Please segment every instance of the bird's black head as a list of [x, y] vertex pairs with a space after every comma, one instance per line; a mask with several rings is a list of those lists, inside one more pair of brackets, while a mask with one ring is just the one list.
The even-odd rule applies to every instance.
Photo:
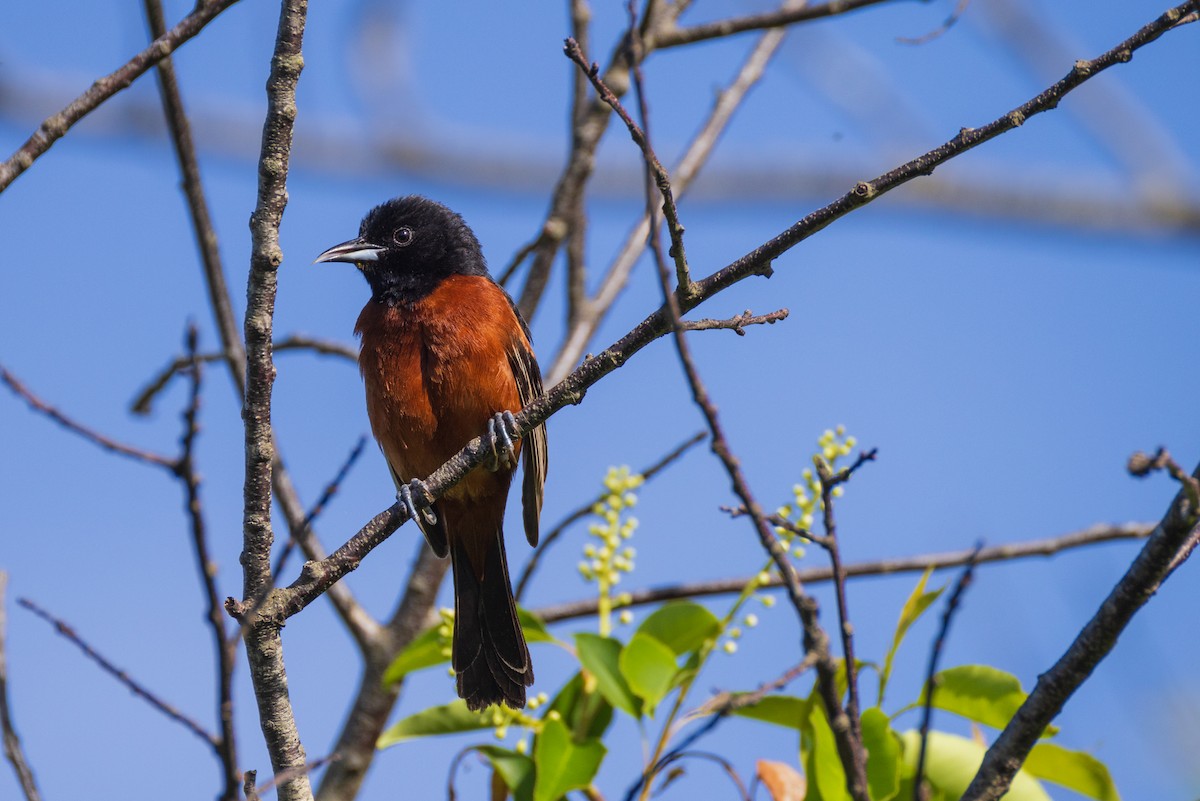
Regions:
[[453, 274], [487, 275], [486, 264], [477, 238], [460, 215], [441, 204], [420, 196], [412, 195], [391, 200], [372, 209], [362, 220], [358, 237], [328, 249], [316, 258], [315, 262], [344, 262], [356, 264], [372, 288], [372, 299], [389, 304], [410, 303], [429, 294], [445, 278]]

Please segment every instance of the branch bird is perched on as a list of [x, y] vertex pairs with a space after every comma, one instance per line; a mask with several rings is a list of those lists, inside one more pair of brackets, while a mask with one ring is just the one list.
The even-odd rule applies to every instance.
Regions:
[[[521, 709], [534, 678], [529, 652], [519, 622], [508, 573], [502, 525], [510, 486], [519, 456], [524, 460], [522, 501], [526, 539], [536, 546], [547, 464], [547, 436], [542, 424], [516, 442], [513, 413], [543, 393], [540, 371], [533, 354], [528, 328], [509, 295], [490, 278], [477, 238], [458, 213], [424, 197], [408, 196], [387, 201], [365, 215], [357, 238], [325, 250], [315, 261], [355, 263], [373, 292], [354, 329], [361, 337], [360, 366], [371, 428], [386, 458], [401, 500], [438, 557], [452, 557], [455, 603], [452, 665], [457, 677], [457, 692], [472, 710], [500, 702]], [[435, 502], [422, 481], [481, 432], [490, 457]]]

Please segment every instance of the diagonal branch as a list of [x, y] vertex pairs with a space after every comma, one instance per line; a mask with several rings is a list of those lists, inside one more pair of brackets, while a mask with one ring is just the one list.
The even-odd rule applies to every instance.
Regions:
[[139, 683], [97, 651], [68, 624], [27, 598], [18, 598], [18, 604], [54, 627], [58, 633], [78, 648], [93, 662], [127, 688], [134, 694], [205, 742], [209, 747], [218, 750], [220, 746], [219, 738], [206, 730], [198, 723]]
[[[981, 767], [963, 796], [963, 801], [994, 801], [1004, 795], [1016, 773], [1041, 735], [1072, 695], [1116, 644], [1117, 639], [1139, 609], [1148, 601], [1182, 561], [1180, 557], [1194, 547], [1200, 513], [1186, 486], [1178, 492], [1161, 520], [1134, 561], [1066, 651], [1050, 669], [1040, 675], [1036, 685], [1005, 728], [986, 752]], [[1191, 474], [1200, 480], [1200, 465]]]
[[0, 381], [7, 385], [12, 392], [22, 399], [35, 411], [45, 416], [66, 429], [105, 450], [143, 463], [161, 467], [173, 472], [177, 469], [177, 463], [175, 459], [122, 443], [96, 431], [72, 419], [37, 396], [4, 367], [0, 365]]
[[219, 14], [234, 4], [238, 0], [199, 0], [194, 10], [172, 29], [136, 55], [116, 71], [95, 81], [90, 88], [62, 110], [44, 121], [36, 132], [7, 160], [0, 164], [0, 194], [25, 171], [76, 123], [114, 95], [128, 87], [133, 81], [198, 33]]

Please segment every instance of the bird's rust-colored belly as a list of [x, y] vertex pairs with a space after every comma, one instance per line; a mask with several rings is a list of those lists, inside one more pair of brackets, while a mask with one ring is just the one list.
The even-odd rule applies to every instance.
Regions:
[[[520, 409], [520, 400], [507, 353], [516, 321], [503, 295], [475, 282], [488, 280], [473, 276], [450, 276], [428, 297], [408, 306], [390, 306], [372, 301], [364, 308], [355, 327], [363, 342], [359, 360], [366, 392], [367, 410], [372, 430], [393, 470], [401, 480], [424, 479], [485, 429], [488, 419], [498, 411]], [[507, 491], [511, 468], [494, 474], [477, 469], [447, 494], [448, 498], [470, 499]]]

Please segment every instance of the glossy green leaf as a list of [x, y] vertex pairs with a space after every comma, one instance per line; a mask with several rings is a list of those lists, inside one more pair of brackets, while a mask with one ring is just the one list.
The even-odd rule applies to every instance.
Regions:
[[891, 730], [888, 716], [879, 707], [873, 707], [864, 711], [861, 716], [863, 743], [868, 755], [867, 766], [868, 788], [872, 801], [888, 801], [896, 796], [899, 790], [901, 770], [900, 745], [897, 735]]
[[[1018, 679], [1010, 673], [985, 665], [964, 665], [940, 671], [935, 677], [936, 682], [933, 697], [934, 707], [959, 715], [973, 721], [1003, 730], [1027, 696]], [[912, 707], [924, 706], [926, 694], [924, 689], [919, 699]], [[1053, 734], [1058, 730], [1052, 726], [1047, 729], [1047, 734]]]
[[584, 632], [575, 635], [577, 654], [582, 665], [596, 680], [598, 690], [614, 707], [622, 710], [636, 718], [642, 717], [642, 702], [633, 692], [620, 670], [619, 662], [622, 645], [618, 640]]
[[463, 700], [457, 700], [447, 705], [429, 708], [401, 720], [383, 732], [377, 742], [377, 748], [382, 749], [413, 738], [442, 735], [489, 728], [492, 727], [491, 716], [483, 713], [469, 711]]
[[878, 702], [882, 704], [887, 684], [889, 680], [895, 655], [908, 630], [925, 611], [935, 602], [945, 589], [945, 586], [928, 592], [924, 589], [932, 571], [931, 567], [925, 571], [902, 608], [892, 642], [887, 652], [879, 678]]
[[[925, 766], [925, 776], [933, 790], [933, 798], [960, 799], [981, 765], [985, 748], [975, 741], [938, 731], [929, 732], [928, 749]], [[905, 774], [900, 791], [900, 798], [911, 797], [920, 744], [920, 733], [910, 729], [899, 736], [902, 745]], [[1050, 797], [1038, 781], [1024, 771], [1019, 771], [1015, 776], [1010, 788], [1003, 801], [1050, 801]]]
[[851, 797], [846, 787], [846, 777], [837, 749], [836, 742], [823, 705], [815, 692], [807, 705], [807, 715], [801, 735], [801, 748], [805, 771], [809, 783], [806, 801], [850, 801]]
[[518, 607], [518, 617], [525, 637], [528, 643], [547, 642], [558, 642], [558, 640], [550, 634], [543, 620], [533, 612], [522, 607]]
[[534, 745], [534, 760], [536, 767], [533, 796], [534, 801], [557, 801], [570, 791], [588, 786], [596, 774], [606, 752], [605, 746], [597, 740], [588, 740], [581, 744], [575, 744], [562, 720], [546, 719]]
[[637, 632], [621, 651], [619, 659], [620, 670], [634, 693], [643, 700], [647, 709], [652, 711], [671, 688], [675, 674], [678, 670], [675, 653], [656, 638]]
[[550, 703], [549, 710], [558, 712], [577, 742], [587, 739], [597, 739], [601, 738], [613, 719], [613, 707], [599, 691], [587, 695], [583, 691], [583, 673], [577, 673], [563, 687]]
[[778, 725], [797, 730], [801, 730], [806, 724], [809, 702], [808, 700], [792, 696], [770, 695], [753, 704], [742, 707], [734, 711], [735, 715]]
[[1024, 764], [1024, 770], [1034, 776], [1070, 789], [1082, 795], [1101, 801], [1120, 801], [1120, 797], [1107, 767], [1093, 756], [1084, 752], [1068, 750], [1052, 743], [1041, 743], [1034, 746]]
[[714, 614], [701, 605], [688, 601], [676, 601], [665, 604], [647, 617], [637, 629], [637, 633], [653, 637], [672, 650], [675, 654], [680, 655], [696, 650], [708, 640], [716, 636], [720, 623]]
[[399, 653], [386, 670], [382, 680], [386, 686], [401, 680], [408, 673], [449, 662], [449, 657], [442, 653], [443, 645], [438, 633], [439, 624], [424, 631], [414, 639]]
[[514, 801], [532, 801], [535, 772], [534, 761], [527, 755], [496, 746], [481, 746], [476, 749], [489, 760], [493, 768], [503, 779]]

